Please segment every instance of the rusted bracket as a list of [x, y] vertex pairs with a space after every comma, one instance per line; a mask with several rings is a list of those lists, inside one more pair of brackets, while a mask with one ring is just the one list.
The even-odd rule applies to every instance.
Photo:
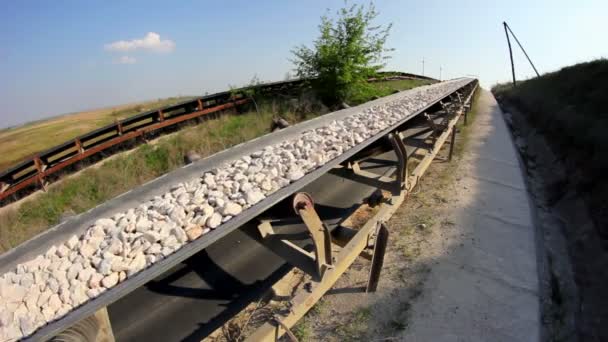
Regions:
[[36, 176], [39, 184], [43, 191], [47, 192], [47, 184], [44, 179], [44, 172], [47, 167], [47, 165], [43, 162], [39, 156], [34, 157], [34, 163], [37, 170], [37, 174]]
[[425, 118], [427, 126], [432, 130], [435, 132], [440, 132], [444, 129], [442, 129], [442, 125], [435, 123], [433, 119], [426, 113], [424, 113], [423, 116]]
[[37, 171], [41, 173], [42, 172], [45, 170], [46, 170], [47, 166], [38, 155], [34, 159], [34, 163], [37, 170]]
[[314, 209], [314, 204], [310, 195], [303, 193], [298, 193], [294, 196], [293, 205], [294, 209], [307, 227], [308, 234], [312, 240], [314, 248], [314, 252], [309, 252], [288, 240], [294, 237], [294, 234], [278, 234], [274, 231], [271, 220], [262, 220], [258, 226], [259, 238], [256, 239], [274, 253], [311, 276], [316, 281], [321, 281], [325, 272], [329, 269], [333, 268], [333, 262], [331, 252], [331, 236], [329, 230], [321, 220]]
[[408, 172], [407, 168], [408, 160], [407, 150], [399, 134], [393, 133], [389, 133], [388, 138], [397, 157], [397, 171], [394, 179], [363, 170], [360, 167], [358, 162], [349, 163], [348, 167], [338, 167], [331, 170], [331, 174], [380, 189], [390, 191], [392, 195], [397, 196], [408, 186], [406, 184]]
[[120, 137], [123, 133], [123, 126], [121, 121], [117, 120], [114, 122], [116, 122], [117, 132]]
[[75, 138], [75, 145], [77, 149], [79, 154], [85, 153], [84, 152], [84, 148], [82, 143], [80, 139], [79, 138]]

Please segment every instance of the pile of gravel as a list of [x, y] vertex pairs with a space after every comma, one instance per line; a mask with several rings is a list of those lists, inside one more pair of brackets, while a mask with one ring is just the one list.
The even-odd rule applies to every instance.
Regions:
[[459, 88], [470, 80], [457, 80], [405, 91], [398, 100], [372, 107], [321, 127], [303, 132], [297, 137], [252, 153], [205, 173], [199, 178], [175, 185], [171, 191], [143, 202], [140, 206], [107, 218], [99, 219], [80, 236], [73, 236], [63, 244], [51, 247], [46, 253], [22, 264], [0, 277], [0, 341], [10, 341], [28, 336], [44, 325], [60, 318], [75, 308], [98, 296], [119, 283], [175, 252], [186, 244], [217, 228], [273, 193], [298, 179], [431, 102], [444, 93]]

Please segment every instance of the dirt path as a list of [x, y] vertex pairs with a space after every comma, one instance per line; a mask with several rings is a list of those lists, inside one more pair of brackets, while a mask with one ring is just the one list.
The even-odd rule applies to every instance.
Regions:
[[420, 341], [539, 341], [541, 333], [539, 287], [536, 235], [528, 197], [517, 157], [506, 126], [494, 99], [489, 92], [483, 91], [479, 97], [475, 122], [461, 134], [456, 148], [461, 149], [455, 162], [448, 163], [440, 156], [427, 173], [418, 192], [410, 197], [388, 223], [391, 230], [390, 245], [378, 293], [362, 294], [369, 268], [369, 262], [359, 260], [313, 310], [293, 330], [301, 340], [324, 340], [335, 341], [358, 340], [372, 341], [395, 340]]

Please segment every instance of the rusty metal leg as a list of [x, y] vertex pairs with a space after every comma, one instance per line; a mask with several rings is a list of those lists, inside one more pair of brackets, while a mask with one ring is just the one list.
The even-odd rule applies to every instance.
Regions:
[[368, 282], [366, 288], [366, 292], [375, 292], [377, 289], [383, 264], [385, 254], [388, 242], [389, 233], [388, 229], [384, 223], [380, 223], [374, 245], [374, 249]]
[[294, 197], [293, 203], [294, 209], [302, 219], [307, 227], [311, 237], [315, 248], [315, 255], [317, 270], [320, 279], [322, 278], [324, 273], [327, 269], [332, 267], [331, 244], [331, 236], [328, 228], [323, 223], [314, 209], [314, 204], [310, 195], [303, 193], [297, 193]]
[[396, 174], [395, 186], [393, 191], [393, 195], [396, 196], [400, 195], [402, 190], [407, 189], [408, 167], [408, 158], [407, 151], [405, 145], [398, 135], [392, 133], [389, 135], [389, 139], [397, 156], [398, 160], [398, 168]]
[[454, 149], [456, 132], [456, 128], [455, 124], [452, 128], [451, 140], [450, 141], [449, 155], [448, 159], [451, 163]]

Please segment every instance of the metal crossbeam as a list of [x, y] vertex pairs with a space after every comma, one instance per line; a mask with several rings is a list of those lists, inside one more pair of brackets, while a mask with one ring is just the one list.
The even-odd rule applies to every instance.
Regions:
[[316, 281], [320, 281], [327, 270], [333, 267], [331, 248], [332, 239], [328, 228], [321, 220], [314, 209], [314, 203], [310, 195], [303, 193], [297, 193], [294, 197], [293, 204], [294, 210], [298, 214], [308, 230], [308, 235], [312, 240], [314, 249], [311, 253], [289, 241], [299, 234], [278, 234], [274, 231], [271, 220], [263, 220], [258, 226], [259, 236], [253, 237], [275, 254], [311, 276]]
[[341, 166], [333, 168], [330, 172], [331, 174], [380, 189], [390, 191], [395, 197], [408, 187], [406, 183], [408, 171], [407, 167], [408, 163], [408, 154], [404, 143], [400, 135], [395, 133], [390, 133], [387, 138], [392, 146], [397, 158], [397, 172], [393, 178], [382, 176], [360, 169], [358, 162], [349, 163], [347, 167]]

